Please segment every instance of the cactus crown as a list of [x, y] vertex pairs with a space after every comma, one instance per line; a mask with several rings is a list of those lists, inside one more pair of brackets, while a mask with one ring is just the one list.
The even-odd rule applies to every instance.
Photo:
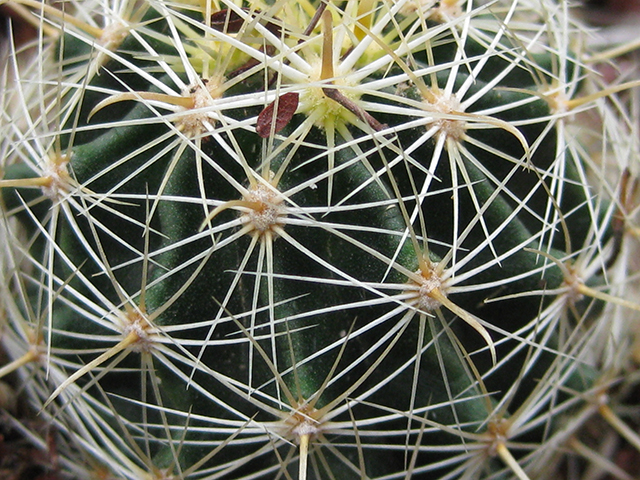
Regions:
[[[573, 136], [577, 117], [590, 108], [605, 117], [612, 107], [601, 98], [614, 91], [579, 96], [594, 85], [580, 45], [567, 43], [572, 24], [564, 6], [548, 1], [303, 1], [121, 2], [116, 9], [88, 1], [70, 13], [30, 0], [15, 1], [37, 13], [42, 34], [35, 60], [5, 76], [3, 132], [3, 231], [9, 241], [3, 256], [3, 300], [8, 319], [5, 347], [23, 363], [31, 401], [58, 428], [68, 444], [65, 468], [80, 478], [98, 477], [106, 468], [114, 478], [386, 478], [525, 478], [553, 470], [552, 456], [583, 424], [569, 422], [601, 386], [604, 352], [625, 336], [595, 341], [591, 337], [621, 319], [620, 308], [639, 310], [621, 299], [627, 284], [623, 269], [612, 267], [620, 253], [620, 201], [608, 179], [594, 178], [603, 168]], [[601, 154], [620, 148], [620, 121], [599, 131]], [[9, 113], [16, 98], [21, 100], [21, 122], [11, 123]], [[77, 463], [73, 454], [88, 451], [93, 460]], [[619, 172], [628, 167], [619, 154]]]

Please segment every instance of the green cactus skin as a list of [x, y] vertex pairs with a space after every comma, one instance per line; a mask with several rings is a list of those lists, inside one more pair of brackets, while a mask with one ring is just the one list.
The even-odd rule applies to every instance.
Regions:
[[[562, 426], [555, 420], [575, 406], [574, 392], [588, 391], [597, 375], [590, 365], [563, 355], [574, 313], [598, 309], [569, 299], [566, 272], [561, 268], [583, 244], [609, 242], [610, 204], [594, 202], [580, 175], [585, 160], [563, 150], [557, 111], [542, 87], [556, 82], [559, 61], [571, 90], [577, 88], [581, 67], [565, 52], [531, 53], [508, 35], [489, 47], [496, 33], [486, 26], [501, 10], [463, 2], [441, 2], [423, 10], [383, 2], [351, 2], [331, 6], [316, 28], [304, 35], [292, 22], [311, 15], [291, 2], [240, 7], [227, 2], [212, 6], [209, 13], [234, 11], [227, 27], [208, 28], [200, 6], [175, 7], [149, 1], [144, 17], [89, 78], [61, 96], [62, 126], [56, 133], [65, 183], [47, 197], [38, 189], [4, 188], [5, 211], [18, 218], [29, 240], [23, 251], [32, 265], [22, 280], [43, 337], [50, 338], [52, 379], [39, 404], [55, 391], [43, 410], [84, 423], [86, 430], [64, 423], [116, 478], [363, 478], [463, 478], [508, 478], [513, 469], [497, 459], [500, 427], [542, 390], [538, 418], [517, 437], [513, 454], [527, 467], [535, 457], [528, 452]], [[90, 40], [72, 28], [55, 45], [68, 78], [96, 67]], [[254, 129], [259, 112], [287, 91], [301, 94], [297, 111], [283, 129], [263, 138]], [[318, 79], [296, 80], [297, 64], [314, 61], [323, 68]], [[5, 179], [46, 176], [37, 168], [16, 164], [7, 169]], [[354, 13], [370, 3], [374, 22], [355, 25]], [[457, 5], [460, 15], [443, 24], [436, 12]], [[363, 43], [376, 36], [348, 71], [340, 70]], [[604, 262], [588, 281], [595, 286], [604, 285]], [[185, 107], [200, 91], [211, 103]], [[164, 86], [180, 91], [176, 82], [191, 86], [170, 99]], [[339, 106], [336, 94], [359, 107]], [[339, 54], [326, 52], [330, 41]]]

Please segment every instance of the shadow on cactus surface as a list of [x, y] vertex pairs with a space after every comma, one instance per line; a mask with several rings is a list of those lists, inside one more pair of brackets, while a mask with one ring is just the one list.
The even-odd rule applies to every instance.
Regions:
[[633, 359], [639, 307], [632, 297], [637, 280], [632, 263], [639, 233], [636, 224], [637, 124], [622, 95], [637, 82], [601, 85], [565, 3], [542, 0], [451, 1], [378, 1], [169, 2], [165, 0], [63, 3], [54, 7], [32, 0], [4, 1], [39, 25], [40, 38], [31, 45], [7, 47], [2, 99], [2, 290], [3, 346], [13, 360], [0, 373], [18, 372], [24, 395], [64, 440], [59, 454], [61, 474], [74, 478], [173, 479], [268, 479], [548, 478], [592, 472], [632, 478], [581, 438], [585, 425], [599, 415], [632, 444], [640, 442], [617, 413], [614, 393], [637, 385]]

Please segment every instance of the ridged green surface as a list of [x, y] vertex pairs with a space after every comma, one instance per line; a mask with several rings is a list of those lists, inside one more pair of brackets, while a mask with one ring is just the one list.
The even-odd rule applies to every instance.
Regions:
[[[206, 53], [202, 15], [196, 6], [186, 15], [151, 3], [140, 42], [130, 34], [85, 85], [62, 96], [64, 120], [58, 136], [67, 155], [70, 183], [82, 187], [43, 201], [39, 190], [5, 189], [4, 200], [34, 241], [26, 244], [36, 270], [25, 281], [29, 307], [42, 318], [44, 337], [49, 336], [47, 301], [51, 306], [52, 361], [69, 375], [127, 337], [134, 309], [140, 309], [140, 338], [83, 374], [54, 400], [63, 410], [96, 423], [83, 434], [105, 450], [96, 457], [124, 479], [159, 468], [192, 478], [298, 478], [299, 424], [311, 423], [309, 478], [463, 478], [468, 452], [488, 448], [493, 425], [518, 411], [543, 378], [553, 378], [553, 394], [540, 408], [565, 410], [572, 402], [567, 392], [588, 390], [595, 374], [590, 367], [559, 354], [568, 334], [555, 323], [534, 326], [564, 287], [565, 275], [552, 259], [563, 262], [592, 237], [608, 205], [594, 203], [578, 172], [584, 162], [558, 144], [561, 134], [551, 97], [544, 97], [541, 85], [556, 80], [558, 62], [564, 60], [568, 79], [581, 77], [571, 57], [560, 59], [556, 52], [530, 54], [506, 36], [490, 48], [495, 10], [470, 15], [472, 36], [459, 18], [447, 25], [423, 19], [417, 12], [388, 14], [389, 5], [381, 4], [376, 18], [393, 17], [379, 36], [400, 56], [394, 60], [375, 43], [355, 63], [359, 85], [343, 85], [349, 78], [321, 78], [319, 83], [344, 93], [386, 127], [379, 133], [346, 109], [309, 125], [309, 95], [322, 99], [319, 87], [292, 80], [286, 70], [298, 68], [293, 55], [281, 64], [281, 44], [272, 54], [274, 69], [256, 68], [239, 81], [230, 76], [250, 58], [244, 53], [223, 53], [211, 61], [210, 72], [231, 58], [225, 73], [230, 86], [210, 105], [211, 123], [198, 133], [179, 128], [180, 120], [147, 94], [204, 72], [200, 57]], [[299, 109], [283, 130], [264, 139], [255, 132], [255, 119], [269, 102], [288, 91], [301, 93]], [[71, 77], [95, 56], [83, 39], [66, 34], [60, 60]], [[427, 309], [415, 280], [442, 261], [440, 290], [449, 301]], [[211, 51], [232, 40], [260, 47], [249, 24], [251, 14], [235, 7], [248, 37], [209, 30]], [[463, 91], [460, 103], [477, 96], [466, 108], [438, 114], [424, 97], [424, 85], [435, 95]], [[329, 36], [321, 21], [297, 55], [306, 61], [324, 58], [320, 43]], [[541, 421], [514, 441], [540, 445], [558, 425]], [[355, 29], [349, 15], [333, 5], [335, 43]], [[288, 22], [303, 16], [293, 2], [266, 14]], [[187, 75], [181, 65], [169, 76], [166, 67], [177, 61], [179, 40], [193, 67]], [[498, 459], [488, 460], [477, 472], [507, 476], [509, 471]], [[271, 207], [278, 219], [258, 234], [255, 216]], [[408, 51], [390, 31], [396, 28], [409, 40], [426, 35]], [[15, 164], [4, 178], [42, 175]], [[466, 323], [471, 316], [481, 321], [495, 345]], [[116, 99], [89, 118], [90, 109], [108, 97]], [[292, 49], [301, 33], [292, 27], [285, 44]], [[247, 197], [253, 188], [261, 188], [267, 201]], [[339, 54], [349, 60], [348, 40]], [[602, 269], [589, 281], [599, 285]], [[529, 449], [514, 450], [520, 459]]]

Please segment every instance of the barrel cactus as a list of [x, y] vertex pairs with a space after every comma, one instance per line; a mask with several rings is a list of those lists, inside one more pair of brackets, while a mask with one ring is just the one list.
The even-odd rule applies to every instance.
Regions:
[[17, 371], [25, 398], [57, 431], [61, 473], [77, 478], [167, 479], [548, 478], [571, 458], [580, 472], [581, 430], [597, 413], [619, 426], [606, 394], [630, 365], [635, 304], [625, 298], [631, 287], [629, 230], [637, 149], [623, 105], [615, 94], [634, 85], [600, 86], [565, 3], [542, 0], [473, 0], [211, 1], [76, 2], [54, 7], [32, 0], [13, 3], [39, 26], [35, 55], [13, 46], [3, 80], [2, 285], [3, 344], [13, 361], [2, 372]]

